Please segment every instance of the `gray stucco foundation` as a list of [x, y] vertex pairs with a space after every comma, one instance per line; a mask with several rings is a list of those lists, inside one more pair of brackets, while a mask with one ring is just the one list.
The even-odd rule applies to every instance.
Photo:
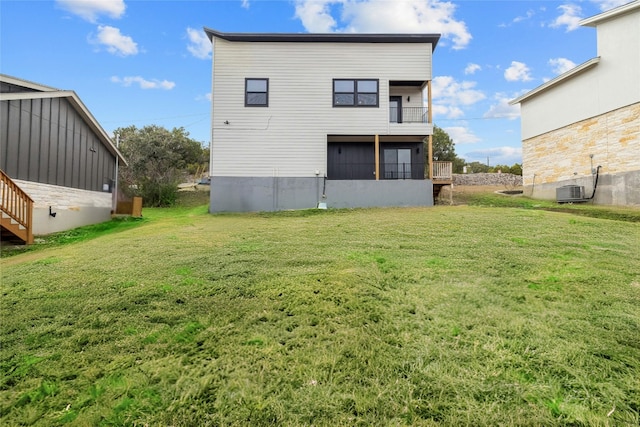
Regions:
[[325, 202], [328, 208], [385, 207], [402, 206], [433, 206], [432, 182], [428, 180], [360, 180], [327, 180], [325, 185], [322, 177], [312, 178], [211, 177], [211, 188], [210, 212], [222, 212], [273, 211], [293, 209], [307, 209], [317, 207], [319, 202]]
[[[616, 174], [601, 174], [598, 179], [598, 183], [593, 201], [594, 204], [603, 205], [640, 206], [640, 170]], [[584, 186], [586, 198], [592, 196], [594, 185], [594, 176], [586, 176], [553, 183], [526, 185], [523, 189], [524, 195], [537, 199], [556, 200], [556, 188], [566, 185], [575, 185]]]

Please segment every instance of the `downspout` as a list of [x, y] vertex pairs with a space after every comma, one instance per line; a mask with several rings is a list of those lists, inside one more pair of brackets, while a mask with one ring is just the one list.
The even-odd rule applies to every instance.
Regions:
[[591, 200], [595, 197], [595, 195], [598, 182], [599, 174], [599, 170], [603, 167], [600, 165], [598, 165], [596, 169], [595, 178], [593, 187], [593, 191], [591, 197], [588, 199]]

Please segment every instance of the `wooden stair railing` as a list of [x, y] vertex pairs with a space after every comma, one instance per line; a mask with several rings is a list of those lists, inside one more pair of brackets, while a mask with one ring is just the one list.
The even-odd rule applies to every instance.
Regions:
[[32, 230], [33, 216], [33, 200], [19, 187], [0, 169], [0, 223], [4, 237], [6, 231], [10, 233], [27, 244], [33, 243], [33, 234]]

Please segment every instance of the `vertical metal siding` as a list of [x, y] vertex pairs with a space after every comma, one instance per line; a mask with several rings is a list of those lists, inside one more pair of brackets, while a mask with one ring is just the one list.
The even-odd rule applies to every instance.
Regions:
[[6, 171], [3, 159], [7, 159], [8, 139], [8, 130], [6, 125], [9, 120], [9, 102], [0, 102], [0, 124], [3, 124], [0, 128], [0, 168]]
[[41, 116], [40, 137], [39, 165], [38, 176], [37, 182], [47, 182], [50, 168], [49, 160], [50, 152], [50, 144], [46, 142], [50, 140], [51, 128], [51, 104], [50, 100], [45, 100], [42, 104]]
[[64, 129], [66, 137], [65, 136], [64, 173], [64, 180], [62, 185], [70, 187], [73, 187], [73, 173], [77, 171], [77, 165], [74, 164], [74, 154], [76, 154], [76, 150], [74, 150], [75, 140], [75, 136], [73, 127], [74, 125], [73, 113], [69, 105], [67, 104], [66, 124]]
[[55, 180], [54, 184], [64, 186], [64, 176], [66, 153], [66, 143], [69, 143], [66, 139], [66, 131], [67, 113], [66, 104], [59, 100], [57, 107], [58, 109], [58, 119], [56, 128], [57, 130], [57, 140], [58, 142], [57, 147]]
[[[40, 135], [40, 128], [39, 120], [31, 120], [30, 126], [29, 143], [28, 169], [27, 172], [28, 180], [37, 182], [39, 173], [39, 167]], [[30, 106], [32, 116], [38, 119], [41, 117], [41, 109], [42, 103], [40, 99], [33, 99]]]
[[0, 118], [0, 166], [11, 178], [94, 191], [102, 191], [104, 182], [110, 184], [115, 175], [115, 158], [102, 143], [100, 139], [65, 98], [44, 98], [43, 99], [1, 101]]
[[18, 175], [28, 177], [28, 173], [30, 150], [30, 130], [31, 130], [29, 117], [31, 113], [31, 100], [22, 100], [19, 104], [20, 113], [19, 115], [20, 119], [18, 137], [20, 143], [18, 147]]
[[58, 129], [57, 125], [59, 122], [59, 99], [52, 99], [50, 103], [51, 107], [50, 112], [50, 128], [49, 151], [48, 161], [47, 165], [48, 169], [48, 173], [46, 183], [53, 184], [57, 183], [57, 174], [58, 140]]

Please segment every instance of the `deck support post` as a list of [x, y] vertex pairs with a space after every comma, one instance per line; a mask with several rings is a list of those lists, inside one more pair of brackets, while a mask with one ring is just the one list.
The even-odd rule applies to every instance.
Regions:
[[379, 180], [380, 172], [380, 150], [379, 135], [375, 133], [374, 139], [375, 161], [375, 180]]
[[[433, 130], [428, 137], [428, 178], [433, 180]], [[428, 123], [433, 125], [432, 106], [432, 89], [431, 80], [427, 80], [427, 107]]]

